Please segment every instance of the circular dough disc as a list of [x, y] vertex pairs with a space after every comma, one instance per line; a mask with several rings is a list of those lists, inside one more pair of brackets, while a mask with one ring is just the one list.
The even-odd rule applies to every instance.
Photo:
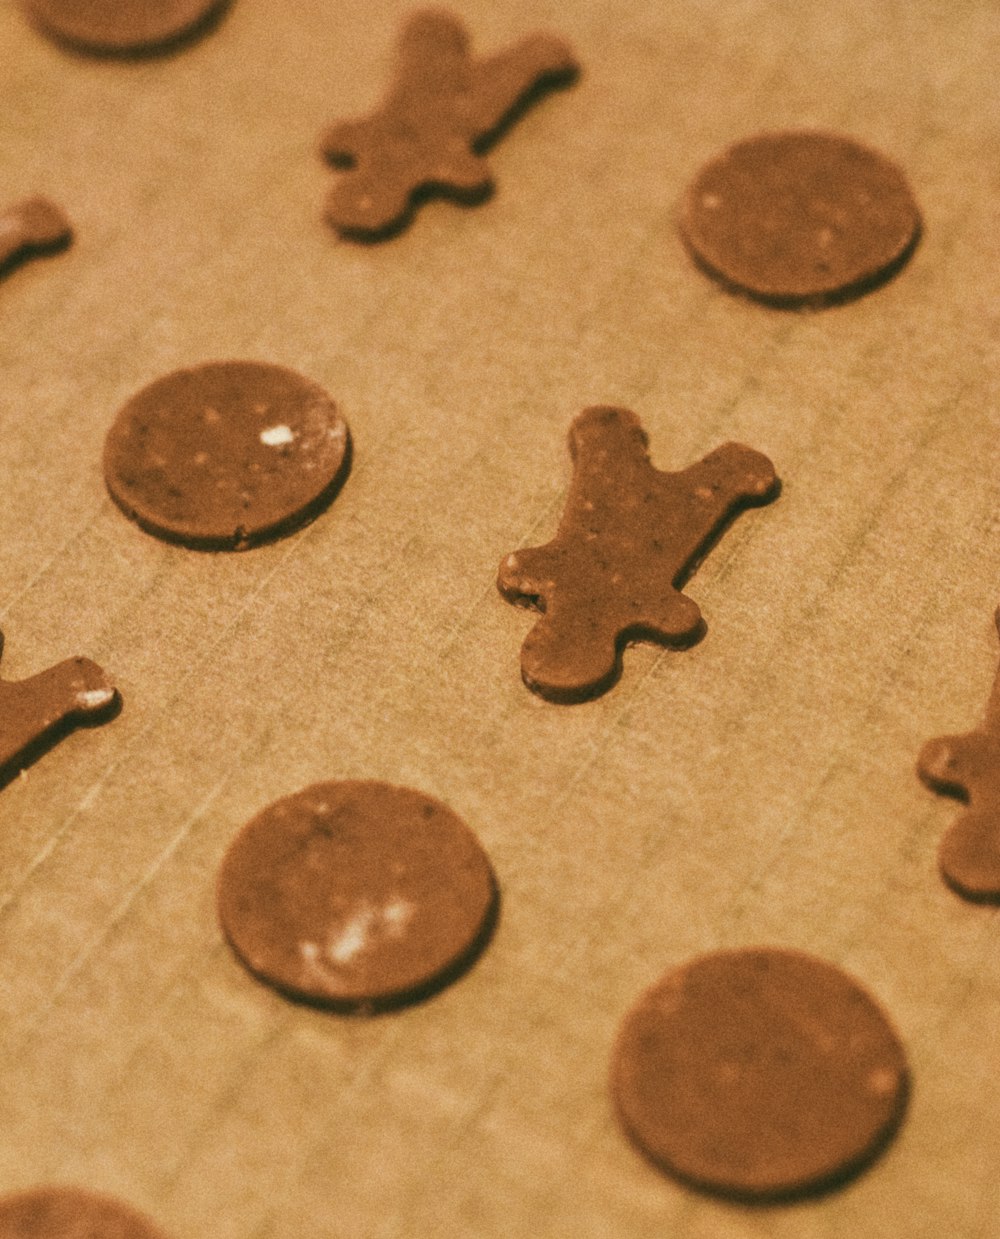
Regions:
[[334, 497], [349, 468], [349, 429], [332, 401], [320, 387], [289, 370], [256, 362], [221, 362], [174, 372], [142, 389], [124, 405], [108, 433], [104, 453], [104, 473], [109, 492], [124, 513], [154, 535], [198, 549], [241, 549], [283, 536], [315, 517]]
[[723, 1195], [752, 1200], [778, 1199], [821, 1190], [844, 1179], [874, 1159], [901, 1121], [909, 1088], [904, 1048], [882, 1010], [855, 981], [828, 963], [790, 950], [756, 948], [707, 954], [672, 970], [642, 996], [623, 1022], [613, 1057], [612, 1090], [622, 1122], [637, 1146], [654, 1162], [686, 1182]]
[[370, 780], [319, 783], [268, 806], [236, 836], [220, 867], [217, 895], [220, 923], [235, 952], [252, 973], [292, 998], [344, 1010], [378, 1010], [421, 998], [447, 984], [471, 963], [488, 940], [498, 910], [497, 886], [489, 860], [473, 833], [443, 804], [416, 791]]
[[685, 194], [680, 217], [681, 235], [698, 264], [726, 285], [778, 306], [820, 305], [848, 299], [889, 278], [908, 258], [919, 238], [921, 223], [918, 207], [903, 173], [882, 155], [846, 137], [818, 131], [790, 131], [759, 135], [735, 144], [702, 168]]
[[110, 1197], [71, 1187], [48, 1186], [17, 1193], [0, 1198], [0, 1235], [7, 1239], [148, 1239], [162, 1239], [161, 1232], [142, 1214]]
[[129, 54], [151, 50], [168, 45], [188, 34], [228, 4], [230, 0], [21, 0], [25, 10], [44, 31], [63, 41], [89, 51], [107, 54], [118, 53]]

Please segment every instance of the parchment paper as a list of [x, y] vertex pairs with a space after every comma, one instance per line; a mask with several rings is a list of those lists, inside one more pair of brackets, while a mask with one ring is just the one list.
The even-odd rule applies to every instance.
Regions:
[[[1000, 655], [991, 613], [1000, 600], [998, 8], [988, 0], [691, 0], [459, 2], [480, 52], [548, 27], [570, 38], [585, 68], [580, 83], [533, 108], [491, 155], [498, 193], [475, 210], [436, 201], [397, 240], [372, 248], [341, 242], [321, 219], [332, 177], [315, 152], [324, 125], [372, 108], [387, 86], [404, 3], [238, 0], [212, 35], [172, 56], [128, 64], [69, 55], [34, 32], [12, 0], [0, 0], [2, 201], [46, 192], [71, 214], [78, 237], [66, 254], [29, 263], [0, 283], [0, 605], [5, 677], [20, 678], [77, 652], [98, 660], [118, 679], [125, 710], [110, 726], [75, 733], [0, 794], [0, 1190], [58, 1180], [116, 1193], [151, 1213], [173, 1239], [619, 1239], [923, 1239], [991, 1237], [1000, 1231], [997, 912], [960, 901], [937, 878], [935, 848], [957, 809], [920, 786], [913, 765], [923, 740], [979, 721]], [[885, 1004], [907, 1045], [915, 1083], [908, 1119], [887, 1155], [853, 1184], [818, 1201], [764, 1210], [726, 1205], [679, 1187], [645, 1163], [621, 1136], [605, 1087], [611, 1043], [626, 1008], [664, 969], [698, 952], [750, 943], [794, 945], [843, 966]], [[248, 977], [223, 944], [214, 914], [214, 871], [236, 829], [269, 801], [321, 778], [385, 778], [441, 797], [479, 833], [503, 885], [503, 910], [494, 942], [466, 978], [425, 1004], [374, 1020], [345, 1019], [290, 1005]], [[624, 403], [643, 418], [658, 466], [679, 469], [730, 438], [768, 453], [785, 483], [779, 501], [741, 517], [687, 586], [709, 625], [704, 642], [682, 653], [635, 647], [616, 689], [587, 706], [549, 706], [520, 684], [517, 653], [531, 617], [501, 600], [493, 581], [500, 557], [554, 533], [570, 475], [566, 428], [589, 403]], [[139, 387], [175, 367], [231, 356], [279, 362], [326, 386], [353, 427], [356, 465], [334, 507], [297, 536], [245, 554], [200, 554], [162, 544], [128, 523], [105, 494], [99, 463], [104, 435], [120, 404]], [[691, 265], [675, 230], [679, 197], [702, 161], [757, 129], [812, 125], [848, 132], [905, 167], [925, 216], [925, 235], [909, 266], [886, 287], [844, 307], [805, 315], [767, 309], [723, 292]]]

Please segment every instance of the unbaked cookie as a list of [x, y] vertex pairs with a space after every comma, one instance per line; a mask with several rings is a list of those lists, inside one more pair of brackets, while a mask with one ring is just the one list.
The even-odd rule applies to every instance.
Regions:
[[234, 361], [210, 363], [172, 373], [142, 389], [123, 406], [107, 435], [104, 453], [104, 474], [109, 493], [125, 514], [150, 533], [195, 549], [239, 550], [281, 537], [310, 521], [332, 501], [350, 469], [350, 438], [347, 425], [331, 398], [316, 384], [287, 369], [257, 362]]
[[793, 950], [753, 948], [704, 955], [670, 971], [641, 997], [622, 1025], [613, 1057], [612, 1090], [621, 1120], [639, 1149], [659, 1166], [692, 1185], [724, 1195], [753, 1200], [780, 1199], [832, 1187], [872, 1161], [894, 1133], [903, 1117], [908, 1091], [908, 1070], [903, 1046], [884, 1012], [861, 986], [833, 965]]
[[166, 47], [206, 26], [229, 5], [230, 0], [21, 0], [22, 6], [40, 29], [52, 37], [82, 50], [107, 55], [132, 55]]
[[162, 1234], [147, 1217], [112, 1197], [72, 1187], [45, 1186], [0, 1197], [0, 1239], [163, 1239]]
[[905, 176], [888, 158], [852, 139], [823, 131], [768, 132], [736, 143], [700, 170], [684, 197], [680, 219], [681, 235], [697, 263], [728, 286], [776, 306], [791, 307], [828, 304], [854, 297], [886, 280], [902, 266], [915, 248], [921, 229], [920, 212]]
[[695, 464], [676, 472], [661, 471], [651, 464], [647, 436], [635, 414], [627, 409], [597, 406], [582, 411], [570, 425], [569, 446], [574, 466], [573, 481], [556, 537], [544, 546], [521, 549], [506, 556], [498, 568], [497, 587], [507, 600], [544, 612], [522, 642], [521, 674], [528, 687], [549, 700], [566, 703], [587, 700], [610, 688], [620, 673], [622, 647], [633, 641], [650, 641], [679, 648], [697, 641], [706, 629], [699, 606], [680, 590], [734, 517], [743, 509], [772, 501], [780, 487], [772, 462], [761, 453], [738, 443], [723, 444]]
[[338, 122], [329, 128], [322, 141], [322, 152], [332, 165], [345, 170], [328, 198], [326, 219], [344, 236], [373, 241], [404, 228], [420, 198], [436, 192], [469, 204], [483, 200], [494, 188], [490, 169], [483, 155], [517, 115], [545, 89], [574, 81], [579, 66], [564, 40], [548, 34], [530, 35], [502, 52], [481, 59], [471, 56], [469, 35], [458, 17], [441, 10], [420, 10], [409, 17], [401, 32], [395, 81], [380, 109], [363, 119]]
[[218, 878], [218, 909], [221, 925], [235, 952], [252, 973], [292, 998], [340, 1010], [376, 1011], [418, 999], [443, 987], [468, 967], [487, 942], [498, 913], [498, 889], [490, 862], [475, 836], [448, 807], [421, 792], [372, 781], [322, 782], [270, 805], [239, 832], [224, 858]]

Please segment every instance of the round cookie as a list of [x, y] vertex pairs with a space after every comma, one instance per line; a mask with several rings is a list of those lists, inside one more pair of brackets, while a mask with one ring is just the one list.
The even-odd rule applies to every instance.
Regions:
[[880, 1007], [855, 981], [830, 964], [792, 950], [757, 948], [705, 954], [672, 970], [643, 995], [624, 1020], [613, 1056], [612, 1091], [622, 1123], [640, 1150], [661, 1167], [690, 1184], [720, 1194], [750, 1200], [773, 1200], [819, 1191], [845, 1179], [874, 1159], [900, 1124], [908, 1093], [908, 1072], [903, 1046]]
[[315, 517], [334, 498], [350, 467], [350, 440], [348, 426], [327, 394], [317, 385], [286, 368], [255, 362], [232, 361], [211, 363], [171, 373], [139, 391], [121, 409], [107, 435], [104, 452], [104, 474], [109, 493], [125, 514], [150, 533], [195, 549], [242, 549], [284, 536]]
[[681, 236], [698, 264], [725, 284], [770, 304], [786, 307], [829, 304], [858, 295], [893, 275], [912, 253], [921, 232], [920, 212], [904, 175], [889, 159], [849, 138], [821, 131], [788, 131], [758, 135], [733, 145], [701, 169], [684, 196], [680, 219]]
[[490, 936], [498, 910], [498, 890], [490, 862], [475, 836], [447, 806], [417, 791], [372, 781], [322, 782], [271, 804], [245, 826], [232, 843], [220, 868], [217, 893], [219, 919], [231, 946], [251, 972], [289, 997], [336, 1009], [375, 1011], [424, 997], [457, 977], [477, 956]]
[[43, 31], [61, 41], [90, 52], [129, 55], [165, 47], [190, 34], [225, 8], [231, 0], [20, 0], [26, 12]]
[[46, 1186], [0, 1197], [0, 1239], [163, 1239], [161, 1234], [148, 1218], [111, 1197], [71, 1187]]

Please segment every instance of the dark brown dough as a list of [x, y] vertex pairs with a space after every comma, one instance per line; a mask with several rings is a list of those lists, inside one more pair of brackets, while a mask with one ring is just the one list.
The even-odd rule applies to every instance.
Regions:
[[471, 204], [484, 198], [494, 187], [489, 167], [482, 155], [508, 125], [543, 89], [572, 82], [578, 73], [578, 65], [565, 41], [545, 34], [531, 35], [506, 51], [476, 61], [470, 57], [468, 33], [457, 17], [440, 10], [419, 11], [408, 19], [400, 37], [396, 80], [382, 107], [367, 118], [334, 124], [321, 142], [324, 155], [333, 165], [347, 170], [328, 197], [326, 219], [344, 236], [371, 240], [386, 236], [405, 226], [419, 197], [435, 191]]
[[677, 647], [691, 644], [703, 634], [704, 624], [699, 607], [679, 591], [735, 515], [746, 506], [767, 503], [778, 494], [778, 481], [769, 458], [734, 442], [717, 448], [698, 463], [674, 474], [656, 469], [649, 459], [648, 438], [634, 412], [621, 408], [591, 407], [578, 415], [570, 428], [569, 446], [574, 465], [572, 486], [556, 537], [545, 546], [520, 550], [504, 558], [498, 572], [498, 588], [507, 600], [539, 609], [544, 613], [526, 637], [521, 652], [522, 677], [530, 689], [556, 702], [582, 701], [604, 692], [619, 677], [623, 644], [643, 639]]
[[37, 1188], [0, 1197], [0, 1239], [162, 1239], [162, 1234], [149, 1219], [130, 1207], [110, 1197], [75, 1188], [51, 1186]]
[[883, 1011], [855, 981], [830, 964], [792, 950], [755, 948], [704, 955], [670, 971], [640, 999], [623, 1023], [613, 1055], [612, 1090], [622, 1123], [640, 1150], [661, 1167], [691, 1185], [719, 1194], [750, 1200], [775, 1200], [831, 1188], [869, 1163], [885, 1145], [902, 1120], [908, 1093], [908, 1071], [903, 1047]]
[[29, 255], [56, 251], [68, 245], [72, 237], [71, 225], [61, 209], [46, 198], [34, 197], [17, 203], [0, 213], [0, 273], [4, 272]]
[[417, 791], [370, 781], [322, 782], [271, 804], [240, 831], [223, 860], [217, 885], [220, 923], [234, 950], [251, 972], [291, 998], [342, 1010], [376, 1011], [420, 998], [446, 985], [471, 963], [488, 940], [497, 914], [498, 892], [490, 862], [473, 834], [447, 806]]
[[788, 307], [829, 304], [856, 296], [888, 278], [902, 266], [918, 242], [922, 219], [904, 174], [884, 156], [847, 137], [816, 131], [767, 133], [736, 143], [700, 171], [684, 197], [680, 221], [681, 234], [697, 263], [728, 286], [774, 305]]
[[[120, 704], [116, 689], [103, 669], [88, 659], [79, 657], [68, 659], [22, 681], [0, 681], [0, 787], [43, 751], [77, 725], [107, 721], [114, 715]], [[4, 643], [0, 633], [0, 651]]]
[[208, 25], [214, 17], [229, 5], [230, 0], [21, 0], [23, 7], [40, 29], [59, 40], [86, 51], [104, 54], [136, 54], [164, 48]]
[[[918, 775], [932, 790], [965, 801], [970, 809], [958, 817], [943, 837], [938, 856], [940, 872], [945, 880], [957, 893], [973, 901], [1000, 901], [1000, 672], [998, 668], [983, 725], [969, 733], [939, 737], [925, 743], [918, 760]], [[998, 609], [994, 619], [1000, 632], [1000, 613]]]
[[319, 386], [284, 368], [260, 363], [235, 361], [207, 364], [167, 375], [138, 392], [122, 407], [106, 438], [103, 471], [110, 494], [125, 514], [153, 535], [197, 549], [239, 550], [284, 536], [310, 520], [331, 502], [349, 470], [350, 442], [348, 427], [331, 400]]

